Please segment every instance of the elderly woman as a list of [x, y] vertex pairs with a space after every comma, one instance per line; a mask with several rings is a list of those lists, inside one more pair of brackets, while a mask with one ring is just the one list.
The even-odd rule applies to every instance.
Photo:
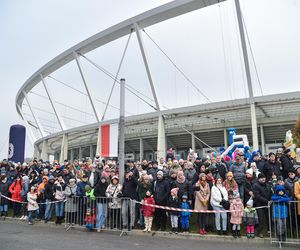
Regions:
[[[218, 177], [215, 182], [211, 190], [211, 198], [210, 203], [214, 210], [216, 211], [225, 210], [221, 204], [220, 203], [223, 199], [227, 201], [228, 201], [228, 194], [226, 189], [222, 184], [222, 178]], [[223, 235], [227, 235], [227, 216], [226, 212], [216, 212], [215, 215], [215, 222], [218, 235], [221, 235], [220, 217], [222, 217], [222, 227]]]
[[76, 180], [74, 178], [70, 178], [72, 179], [69, 179], [69, 182], [64, 191], [65, 196], [67, 199], [65, 206], [66, 217], [66, 221], [68, 225], [76, 223], [77, 216], [76, 211], [77, 213], [78, 202], [78, 198], [80, 197], [75, 197], [77, 190]]

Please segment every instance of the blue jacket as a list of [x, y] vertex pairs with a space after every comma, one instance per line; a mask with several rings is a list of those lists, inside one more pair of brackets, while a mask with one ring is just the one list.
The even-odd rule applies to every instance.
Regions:
[[[291, 200], [291, 198], [286, 195], [286, 192], [284, 187], [280, 185], [279, 184], [276, 188], [275, 193], [271, 198], [274, 203], [273, 208], [273, 217], [276, 219], [284, 219], [288, 217], [288, 213], [287, 202]], [[283, 191], [285, 193], [282, 195], [278, 195], [279, 191]]]
[[[188, 202], [182, 202], [180, 208], [183, 209], [190, 209], [190, 206]], [[191, 212], [186, 212], [182, 211], [181, 214], [181, 216], [186, 216], [190, 217], [191, 216]]]

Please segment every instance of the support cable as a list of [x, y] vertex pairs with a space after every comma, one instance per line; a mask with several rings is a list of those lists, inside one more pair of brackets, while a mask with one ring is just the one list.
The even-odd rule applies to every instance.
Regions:
[[[108, 71], [97, 64], [88, 58], [86, 56], [79, 53], [79, 55], [80, 55], [84, 58], [94, 66], [100, 70], [105, 74], [114, 80], [115, 80], [115, 78], [117, 83], [120, 84], [120, 80], [116, 79], [115, 77], [115, 76]], [[150, 103], [138, 95], [132, 90], [130, 89], [126, 86], [128, 84], [125, 84], [125, 89], [126, 89], [138, 98], [155, 110], [157, 110], [157, 108], [155, 107]]]
[[207, 100], [207, 102], [211, 103], [211, 100], [197, 87], [195, 83], [191, 80], [187, 76], [174, 62], [166, 53], [158, 44], [159, 43], [155, 42], [153, 38], [143, 29], [143, 30], [148, 37], [157, 47], [166, 57], [171, 63], [182, 75], [198, 92], [199, 93]]
[[118, 69], [115, 77], [113, 85], [108, 98], [103, 114], [101, 120], [102, 121], [104, 120], [108, 106], [110, 102], [114, 88], [116, 84], [121, 67], [127, 50], [132, 33], [133, 32], [130, 32], [127, 42], [125, 46], [125, 48], [121, 58], [121, 61], [120, 61]]

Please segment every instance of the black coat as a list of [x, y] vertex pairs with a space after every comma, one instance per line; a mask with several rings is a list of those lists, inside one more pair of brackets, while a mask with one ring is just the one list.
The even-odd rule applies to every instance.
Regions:
[[[174, 198], [171, 196], [170, 196], [167, 203], [167, 206], [174, 208], [179, 208], [181, 203], [180, 204], [180, 199], [178, 197]], [[170, 210], [167, 212], [171, 215], [178, 215], [181, 213], [178, 211], [174, 211]]]
[[169, 185], [169, 183], [165, 180], [158, 180], [154, 182], [154, 198], [157, 205], [166, 205], [168, 200], [170, 190]]
[[47, 199], [53, 201], [54, 199], [54, 194], [53, 183], [49, 182], [45, 185], [45, 192], [44, 190], [45, 199]]
[[253, 190], [255, 206], [267, 206], [269, 201], [270, 201], [271, 197], [271, 190], [270, 186], [267, 183], [261, 184], [259, 181], [253, 185]]
[[219, 163], [216, 163], [215, 165], [218, 170], [219, 175], [221, 176], [224, 181], [226, 179], [226, 175], [228, 171], [227, 166], [226, 167], [225, 163], [221, 163], [223, 162]]
[[[102, 183], [100, 179], [96, 185], [94, 189], [94, 193], [95, 197], [106, 197], [106, 190], [108, 186], [108, 183], [106, 182]], [[107, 199], [106, 198], [100, 199], [102, 198], [97, 198], [97, 202], [102, 203], [106, 203], [107, 201]]]
[[293, 169], [293, 163], [289, 156], [285, 155], [282, 155], [280, 159], [282, 165], [283, 171], [282, 176], [283, 174], [284, 179], [288, 178], [288, 171], [292, 169]]
[[[7, 180], [4, 184], [1, 180], [0, 182], [0, 193], [4, 195], [5, 196], [9, 197], [10, 193], [9, 192], [9, 188], [10, 184]], [[0, 204], [3, 205], [7, 205], [9, 203], [7, 199], [2, 197], [0, 197], [0, 202], [1, 200]]]
[[123, 185], [123, 189], [122, 190], [123, 197], [127, 197], [132, 199], [134, 200], [138, 200], [137, 188], [138, 180], [133, 176], [132, 175], [130, 179], [125, 178]]
[[181, 200], [181, 198], [185, 193], [188, 197], [188, 200], [192, 200], [193, 198], [193, 191], [192, 184], [186, 180], [182, 183], [180, 183], [177, 181], [173, 182], [173, 183], [171, 187], [171, 189], [179, 187], [177, 188], [179, 188], [178, 192], [178, 196]]
[[267, 161], [265, 164], [264, 170], [264, 174], [266, 177], [267, 181], [270, 181], [272, 179], [272, 175], [275, 174], [276, 176], [280, 176], [282, 175], [281, 171], [280, 167], [281, 169], [280, 163], [275, 161], [276, 162]]

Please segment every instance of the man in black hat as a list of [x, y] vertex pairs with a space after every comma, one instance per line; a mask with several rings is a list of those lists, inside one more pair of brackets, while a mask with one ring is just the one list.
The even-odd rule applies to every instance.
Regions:
[[291, 169], [293, 169], [293, 163], [291, 157], [291, 153], [292, 153], [290, 149], [285, 149], [283, 154], [280, 159], [282, 165], [283, 171], [283, 173], [282, 174], [285, 179], [288, 178], [288, 171]]
[[269, 152], [269, 160], [265, 163], [264, 172], [263, 172], [266, 177], [267, 182], [271, 181], [273, 175], [276, 175], [277, 177], [282, 175], [281, 169], [281, 165], [276, 159], [275, 153], [271, 152], [270, 154]]
[[258, 216], [259, 222], [257, 230], [257, 233], [260, 238], [264, 237], [262, 233], [264, 225], [268, 225], [268, 208], [267, 208], [269, 202], [271, 198], [271, 190], [270, 186], [266, 183], [266, 178], [264, 174], [260, 173], [258, 176], [258, 182], [257, 182], [253, 185], [253, 189], [254, 201], [256, 207], [265, 206], [267, 207], [263, 208], [257, 209]]

